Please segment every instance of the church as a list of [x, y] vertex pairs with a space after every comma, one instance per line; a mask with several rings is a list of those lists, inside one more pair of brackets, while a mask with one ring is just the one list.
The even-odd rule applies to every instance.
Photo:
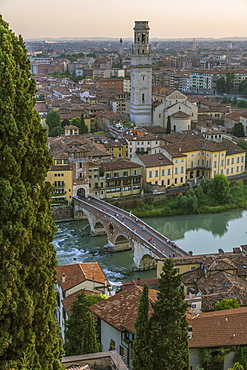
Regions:
[[130, 121], [139, 127], [148, 126], [161, 126], [166, 128], [168, 121], [172, 132], [191, 129], [191, 121], [197, 121], [198, 109], [196, 102], [189, 98], [184, 94], [177, 90], [168, 89], [154, 86], [152, 92], [152, 70], [151, 47], [149, 40], [149, 29], [148, 21], [135, 21], [134, 34], [134, 42], [132, 47], [131, 68], [131, 86], [130, 109]]

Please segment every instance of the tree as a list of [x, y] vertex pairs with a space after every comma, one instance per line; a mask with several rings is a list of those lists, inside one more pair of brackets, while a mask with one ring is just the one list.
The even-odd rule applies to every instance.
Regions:
[[144, 369], [148, 370], [152, 369], [150, 353], [150, 348], [149, 343], [150, 339], [150, 335], [149, 314], [148, 316], [149, 308], [149, 300], [148, 293], [149, 291], [148, 286], [145, 282], [143, 290], [138, 308], [138, 314], [135, 323], [136, 335], [133, 344], [133, 370], [139, 370]]
[[46, 132], [42, 127], [39, 115], [34, 109], [36, 86], [30, 74], [30, 64], [22, 37], [17, 38], [0, 15], [0, 103], [1, 107], [0, 112], [0, 194], [1, 198], [0, 217], [0, 272], [1, 276], [0, 295], [0, 361], [2, 370], [13, 369], [57, 370], [63, 368], [60, 361], [62, 352], [59, 331], [55, 318], [56, 299], [54, 288], [56, 281], [56, 274], [55, 267], [57, 263], [55, 251], [52, 241], [54, 236], [55, 229], [50, 210], [51, 185], [45, 183], [46, 174], [52, 162], [48, 149]]
[[65, 128], [63, 127], [68, 126], [70, 125], [70, 121], [68, 119], [64, 119], [61, 123], [61, 127]]
[[235, 297], [231, 299], [223, 299], [219, 302], [215, 304], [215, 310], [222, 310], [236, 308], [240, 307], [238, 300]]
[[181, 275], [176, 273], [174, 269], [174, 264], [172, 259], [166, 259], [164, 262], [161, 276], [159, 280], [157, 301], [153, 305], [153, 314], [150, 319], [151, 329], [151, 345], [153, 369], [166, 370], [164, 369], [175, 370], [188, 370], [189, 366], [188, 333], [188, 327], [186, 317], [187, 304], [184, 301], [184, 293], [180, 286], [182, 281]]
[[225, 79], [224, 77], [220, 77], [217, 81], [216, 84], [217, 92], [220, 93], [225, 93], [226, 91], [226, 84]]
[[91, 306], [105, 299], [107, 299], [107, 296], [104, 294], [93, 294], [86, 296], [86, 301], [87, 299], [88, 306]]
[[49, 136], [51, 137], [55, 137], [59, 136], [64, 135], [65, 131], [63, 127], [57, 126], [53, 128], [50, 132]]
[[245, 370], [244, 366], [242, 365], [238, 362], [237, 361], [234, 365], [234, 367], [228, 370]]
[[72, 118], [71, 121], [71, 125], [73, 125], [79, 128], [80, 128], [80, 125], [81, 121], [79, 117], [74, 117], [76, 118]]
[[245, 95], [247, 94], [247, 79], [246, 79], [242, 81], [239, 86], [239, 93]]
[[47, 115], [46, 118], [46, 124], [47, 124], [49, 128], [49, 132], [54, 128], [61, 125], [60, 119], [60, 115], [58, 111], [54, 110], [50, 110]]
[[171, 120], [169, 115], [167, 118], [167, 119], [166, 134], [170, 134], [171, 132]]
[[235, 136], [240, 137], [244, 137], [245, 135], [243, 124], [240, 122], [236, 122], [238, 123], [235, 123], [232, 129], [232, 135]]
[[85, 354], [99, 352], [100, 350], [100, 344], [99, 344], [96, 332], [95, 325], [92, 314], [89, 309], [89, 304], [86, 296], [84, 291], [77, 295], [77, 299], [73, 302], [71, 310], [72, 312], [70, 316], [65, 325], [65, 338], [66, 340], [64, 346], [65, 354], [69, 356]]
[[230, 191], [229, 182], [225, 175], [221, 174], [216, 174], [212, 180], [211, 184], [211, 188], [212, 196], [213, 196], [215, 200], [217, 200], [220, 205], [222, 205], [226, 204], [229, 200], [230, 195]]
[[235, 75], [234, 72], [228, 72], [226, 75], [226, 79], [225, 83], [226, 93], [230, 93], [232, 90], [234, 86], [233, 82], [234, 80]]
[[238, 100], [236, 96], [237, 95], [234, 95], [231, 101], [231, 105], [233, 106], [237, 106], [238, 102]]
[[87, 134], [88, 132], [88, 128], [86, 124], [85, 125], [84, 116], [85, 115], [81, 114], [80, 127], [80, 134]]

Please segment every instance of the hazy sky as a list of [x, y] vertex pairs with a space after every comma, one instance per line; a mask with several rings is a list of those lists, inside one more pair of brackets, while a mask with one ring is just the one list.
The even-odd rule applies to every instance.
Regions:
[[215, 38], [226, 37], [247, 37], [247, 0], [162, 0], [67, 0], [0, 0], [0, 11], [5, 21], [9, 23], [12, 30], [17, 34], [22, 34], [25, 39], [31, 38], [56, 37], [95, 37], [99, 36], [106, 37], [129, 38], [133, 37], [134, 20], [149, 20], [151, 38], [186, 38], [211, 37]]

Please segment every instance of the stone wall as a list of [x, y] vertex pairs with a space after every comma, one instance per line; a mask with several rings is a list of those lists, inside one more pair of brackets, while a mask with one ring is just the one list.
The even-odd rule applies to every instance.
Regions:
[[54, 222], [66, 221], [70, 221], [74, 219], [73, 216], [73, 209], [71, 205], [61, 205], [57, 206], [52, 206], [51, 211], [52, 209], [52, 217]]

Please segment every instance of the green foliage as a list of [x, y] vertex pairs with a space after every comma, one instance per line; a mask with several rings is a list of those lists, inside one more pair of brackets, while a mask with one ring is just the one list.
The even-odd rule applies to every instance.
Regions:
[[49, 128], [49, 131], [50, 133], [52, 129], [58, 126], [60, 126], [60, 115], [58, 111], [54, 110], [50, 110], [47, 115], [46, 118], [46, 124], [47, 124]]
[[65, 131], [63, 127], [59, 126], [57, 126], [52, 129], [51, 130], [49, 136], [52, 137], [56, 137], [64, 135]]
[[214, 198], [219, 204], [219, 205], [223, 205], [227, 203], [229, 201], [230, 197], [230, 191], [229, 182], [225, 175], [221, 174], [216, 174], [212, 180], [211, 185], [211, 193]]
[[107, 299], [107, 296], [104, 294], [93, 294], [86, 296], [86, 301], [87, 299], [88, 306], [91, 306], [105, 299]]
[[244, 366], [242, 365], [238, 362], [235, 363], [233, 368], [227, 370], [245, 370]]
[[237, 103], [238, 108], [247, 108], [247, 101], [243, 99], [239, 99], [241, 100], [238, 100], [238, 105]]
[[231, 101], [231, 105], [235, 107], [236, 105], [237, 107], [238, 101], [238, 100], [236, 96], [237, 95], [234, 95]]
[[217, 91], [219, 93], [229, 93], [231, 92], [233, 88], [234, 72], [228, 72], [225, 77], [223, 76], [218, 79], [216, 83]]
[[222, 348], [215, 348], [211, 349], [205, 348], [201, 350], [200, 358], [202, 363], [206, 363], [219, 362], [223, 362], [226, 355], [227, 355], [233, 350], [230, 348], [226, 348], [220, 347]]
[[235, 297], [231, 299], [223, 299], [219, 302], [215, 304], [215, 310], [222, 310], [236, 308], [240, 307], [238, 300]]
[[79, 128], [80, 128], [80, 125], [81, 121], [79, 117], [75, 117], [77, 118], [72, 118], [71, 121], [71, 125], [73, 125]]
[[189, 368], [188, 332], [188, 327], [186, 319], [186, 315], [187, 305], [184, 301], [184, 292], [180, 287], [182, 280], [181, 275], [176, 273], [174, 269], [174, 264], [172, 259], [166, 259], [164, 262], [161, 276], [159, 280], [157, 301], [153, 305], [153, 314], [150, 319], [151, 331], [151, 338], [150, 342], [151, 348], [153, 369], [158, 369], [163, 370], [167, 369], [171, 370], [175, 370], [179, 369], [184, 370]]
[[68, 119], [64, 119], [61, 123], [61, 127], [65, 128], [63, 127], [68, 126], [70, 125], [70, 121]]
[[64, 348], [66, 356], [83, 355], [81, 354], [95, 353], [100, 351], [100, 344], [99, 344], [94, 321], [92, 314], [89, 309], [89, 303], [85, 294], [84, 291], [77, 295], [77, 299], [73, 303], [71, 310], [72, 312], [70, 316], [65, 325], [65, 340]]
[[150, 327], [148, 313], [149, 310], [148, 285], [145, 283], [138, 308], [138, 312], [137, 317], [135, 323], [136, 335], [133, 344], [133, 370], [137, 370], [146, 369], [148, 370], [152, 368], [150, 353], [150, 348], [149, 344], [150, 336]]
[[167, 118], [167, 119], [166, 134], [170, 134], [171, 132], [171, 120], [169, 115]]
[[240, 122], [236, 122], [238, 123], [235, 123], [232, 129], [232, 135], [235, 136], [240, 137], [244, 137], [245, 135], [243, 124]]
[[22, 37], [17, 38], [9, 29], [7, 24], [0, 16], [0, 108], [0, 194], [1, 198], [0, 217], [0, 271], [1, 275], [0, 296], [0, 362], [2, 370], [33, 369], [37, 370], [64, 369], [60, 361], [62, 353], [59, 329], [55, 319], [56, 298], [54, 288], [57, 277], [55, 268], [57, 263], [55, 250], [52, 243], [56, 227], [52, 221], [50, 209], [51, 185], [45, 183], [46, 174], [52, 162], [47, 145], [47, 135], [41, 124], [39, 114], [34, 110], [36, 87], [35, 83], [30, 74], [30, 64]]
[[246, 95], [247, 93], [247, 79], [246, 79], [242, 81], [239, 86], [239, 92], [244, 95]]
[[80, 123], [80, 134], [87, 134], [88, 132], [88, 128], [86, 124], [85, 125], [84, 116], [85, 115], [81, 114]]
[[243, 369], [247, 369], [247, 346], [238, 346], [234, 356], [234, 361], [237, 362], [245, 368]]

